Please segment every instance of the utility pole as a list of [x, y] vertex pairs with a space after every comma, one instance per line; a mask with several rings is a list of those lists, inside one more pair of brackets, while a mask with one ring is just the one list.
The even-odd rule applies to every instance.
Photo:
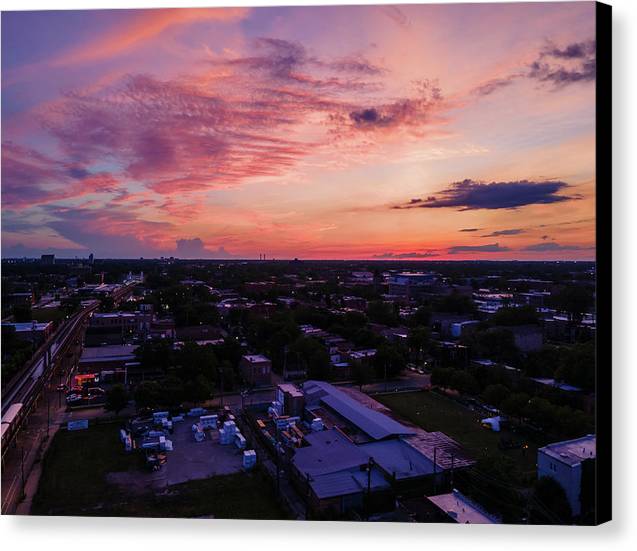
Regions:
[[48, 441], [49, 436], [50, 424], [50, 396], [48, 392], [47, 393], [47, 430], [46, 435]]
[[281, 493], [280, 490], [280, 472], [281, 468], [280, 463], [280, 452], [279, 443], [277, 440], [275, 450], [277, 477], [276, 475], [277, 494], [280, 498]]
[[24, 499], [25, 495], [25, 482], [24, 461], [24, 446], [22, 443], [21, 448], [21, 499]]
[[385, 362], [384, 365], [384, 391], [387, 392], [387, 362]]
[[366, 520], [369, 520], [370, 516], [371, 504], [371, 477], [373, 465], [375, 464], [373, 457], [370, 457], [368, 461], [367, 472], [367, 488], [366, 511]]
[[433, 478], [434, 488], [434, 493], [436, 493], [437, 489], [437, 449], [438, 448], [434, 447], [433, 469], [433, 471], [434, 476]]
[[305, 520], [309, 520], [310, 504], [310, 498], [311, 494], [310, 489], [310, 481], [311, 479], [309, 473], [306, 472], [306, 483], [307, 487], [306, 504]]
[[223, 368], [219, 368], [218, 373], [219, 371], [220, 379], [220, 407], [223, 408], [224, 404], [223, 405], [224, 399], [224, 377]]

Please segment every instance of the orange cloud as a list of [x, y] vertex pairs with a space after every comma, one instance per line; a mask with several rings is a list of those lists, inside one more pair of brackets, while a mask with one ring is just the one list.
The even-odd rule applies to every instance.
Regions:
[[234, 21], [245, 17], [249, 9], [236, 7], [232, 8], [209, 9], [205, 8], [175, 9], [157, 9], [142, 11], [128, 24], [120, 27], [98, 38], [91, 43], [75, 48], [59, 57], [52, 62], [53, 65], [66, 65], [89, 62], [120, 54], [160, 34], [168, 28], [178, 25], [202, 21], [217, 21], [221, 22]]

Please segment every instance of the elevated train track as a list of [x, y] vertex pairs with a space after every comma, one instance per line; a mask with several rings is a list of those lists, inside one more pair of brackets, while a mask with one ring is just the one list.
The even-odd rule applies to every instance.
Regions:
[[57, 363], [64, 355], [73, 343], [78, 343], [80, 332], [91, 313], [99, 307], [99, 301], [95, 300], [86, 303], [84, 307], [63, 324], [45, 344], [40, 347], [34, 356], [21, 372], [12, 380], [2, 392], [2, 458], [6, 452], [37, 403], [38, 399], [53, 375]]

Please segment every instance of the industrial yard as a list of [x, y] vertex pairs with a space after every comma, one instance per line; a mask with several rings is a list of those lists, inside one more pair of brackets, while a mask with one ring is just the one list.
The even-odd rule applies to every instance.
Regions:
[[119, 425], [115, 423], [93, 425], [87, 430], [73, 431], [61, 430], [57, 433], [46, 457], [43, 474], [33, 504], [32, 513], [42, 515], [191, 517], [265, 519], [286, 519], [286, 514], [277, 503], [271, 483], [258, 466], [249, 472], [242, 472], [242, 453], [235, 446], [222, 446], [210, 439], [198, 443], [193, 439], [190, 424], [183, 423], [174, 433], [174, 448], [166, 465], [154, 472], [146, 470], [143, 454], [127, 453], [119, 438]]

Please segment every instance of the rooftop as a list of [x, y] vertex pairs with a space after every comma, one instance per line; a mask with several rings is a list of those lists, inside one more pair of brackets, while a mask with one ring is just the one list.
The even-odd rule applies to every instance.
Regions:
[[305, 383], [303, 387], [306, 394], [306, 398], [309, 402], [313, 399], [326, 405], [375, 440], [380, 440], [391, 436], [408, 435], [415, 434], [415, 430], [408, 427], [375, 410], [369, 408], [327, 382], [311, 380]]
[[30, 332], [34, 330], [37, 331], [42, 331], [52, 325], [52, 322], [39, 323], [35, 322], [29, 322], [13, 323], [3, 322], [1, 326], [9, 326], [14, 327], [16, 332]]
[[498, 519], [490, 515], [457, 490], [450, 493], [427, 497], [427, 499], [443, 511], [456, 522], [460, 524], [497, 524], [501, 522]]
[[283, 383], [278, 385], [278, 387], [282, 392], [287, 393], [294, 397], [301, 397], [305, 395], [302, 392], [296, 385], [289, 383]]
[[268, 358], [263, 355], [257, 354], [253, 354], [255, 355], [245, 355], [242, 357], [248, 361], [248, 362], [253, 363], [267, 362], [271, 361]]
[[[367, 489], [367, 471], [361, 468], [368, 464], [369, 456], [363, 449], [355, 445], [339, 429], [332, 429], [309, 434], [304, 438], [311, 445], [297, 449], [292, 461], [299, 472], [309, 477], [310, 484], [314, 492], [320, 499], [358, 493]], [[377, 467], [371, 469], [370, 486], [372, 490], [386, 489], [390, 486]]]
[[428, 475], [434, 472], [433, 462], [422, 453], [402, 440], [395, 439], [362, 444], [359, 448], [369, 455], [381, 468], [386, 473], [390, 476], [394, 476], [398, 480]]
[[91, 347], [84, 348], [80, 359], [80, 363], [85, 362], [106, 361], [131, 359], [135, 358], [135, 351], [138, 347], [138, 345], [105, 345], [107, 346]]
[[550, 444], [542, 448], [538, 449], [538, 453], [543, 453], [561, 462], [571, 466], [576, 465], [587, 459], [594, 459], [596, 456], [596, 436], [591, 434], [580, 438]]
[[341, 470], [359, 467], [368, 463], [368, 455], [361, 450], [345, 435], [335, 427], [331, 429], [317, 432], [306, 435], [305, 440], [311, 445], [296, 450], [293, 461], [298, 470], [311, 476], [316, 476]]

